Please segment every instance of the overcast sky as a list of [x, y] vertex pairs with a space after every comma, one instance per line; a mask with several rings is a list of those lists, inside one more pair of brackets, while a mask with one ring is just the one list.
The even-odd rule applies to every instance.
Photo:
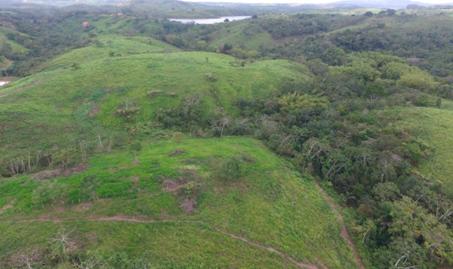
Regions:
[[[338, 0], [185, 0], [183, 1], [200, 2], [226, 2], [247, 3], [286, 3], [313, 4], [330, 3], [340, 1]], [[438, 4], [453, 3], [453, 0], [418, 0], [418, 2], [421, 2], [434, 4]], [[394, 0], [397, 1], [399, 0]]]

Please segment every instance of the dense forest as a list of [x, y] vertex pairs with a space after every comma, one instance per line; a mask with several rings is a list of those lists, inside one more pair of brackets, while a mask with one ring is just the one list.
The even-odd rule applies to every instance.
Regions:
[[[9, 220], [63, 205], [69, 207], [82, 202], [119, 199], [113, 207], [95, 207], [96, 213], [111, 213], [129, 198], [140, 199], [140, 189], [154, 189], [149, 183], [121, 183], [96, 179], [110, 161], [122, 167], [125, 156], [132, 156], [137, 165], [131, 173], [156, 175], [168, 189], [180, 187], [168, 179], [177, 173], [171, 157], [187, 154], [183, 149], [173, 148], [170, 155], [158, 151], [172, 147], [166, 139], [176, 139], [196, 154], [180, 166], [186, 167], [179, 180], [186, 185], [176, 198], [190, 214], [197, 205], [212, 200], [220, 189], [239, 188], [239, 194], [254, 185], [266, 198], [266, 205], [256, 210], [277, 206], [277, 212], [304, 205], [296, 198], [286, 204], [279, 200], [292, 195], [288, 183], [263, 179], [262, 186], [241, 182], [237, 178], [260, 178], [259, 170], [272, 165], [278, 172], [291, 174], [278, 165], [292, 167], [312, 184], [321, 186], [339, 205], [355, 246], [351, 254], [335, 250], [317, 258], [298, 253], [292, 243], [262, 239], [283, 252], [273, 251], [289, 264], [237, 264], [232, 268], [290, 268], [294, 260], [307, 258], [317, 268], [438, 268], [453, 267], [453, 187], [451, 171], [451, 130], [453, 114], [453, 9], [427, 8], [364, 10], [325, 10], [294, 14], [266, 13], [263, 9], [227, 10], [224, 14], [251, 15], [250, 19], [209, 25], [183, 24], [167, 20], [174, 15], [184, 15], [189, 8], [182, 3], [175, 8], [160, 6], [163, 11], [146, 12], [154, 6], [146, 2], [124, 7], [51, 7], [37, 11], [33, 8], [0, 8], [0, 71], [3, 76], [17, 79], [0, 91], [0, 221]], [[85, 251], [82, 246], [70, 252], [71, 244], [59, 238], [47, 250], [19, 258], [11, 249], [21, 249], [21, 245], [0, 240], [0, 267], [13, 268], [86, 268], [183, 268], [187, 261], [163, 260], [153, 256], [155, 264], [145, 259], [134, 259], [137, 253], [109, 254]], [[187, 258], [195, 268], [226, 268], [225, 264], [212, 264], [201, 255]], [[211, 7], [207, 9], [193, 9], [192, 16], [218, 16], [220, 11]], [[143, 209], [138, 200], [123, 210], [148, 214], [157, 208]], [[328, 235], [316, 242], [324, 246], [337, 244], [336, 237]], [[307, 227], [294, 224], [283, 237], [290, 237]], [[79, 176], [70, 176], [87, 162], [91, 170]], [[264, 152], [247, 138], [261, 141], [272, 153]], [[225, 145], [197, 144], [214, 139], [225, 139]], [[207, 171], [187, 172], [191, 165], [199, 165]], [[236, 223], [230, 226], [247, 236], [247, 230]], [[159, 207], [170, 208], [170, 200], [158, 200]], [[270, 216], [259, 220], [267, 224], [280, 221]], [[18, 236], [11, 226], [2, 226], [14, 238]], [[220, 158], [217, 164], [196, 158]], [[245, 197], [231, 197], [233, 205]], [[206, 207], [206, 223], [212, 214]], [[210, 183], [200, 183], [205, 175]], [[361, 258], [354, 257], [355, 248]], [[259, 158], [269, 158], [269, 164]]]

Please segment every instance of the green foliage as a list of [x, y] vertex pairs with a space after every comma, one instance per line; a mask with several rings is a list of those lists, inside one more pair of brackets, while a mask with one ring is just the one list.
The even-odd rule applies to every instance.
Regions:
[[243, 173], [242, 169], [243, 170], [241, 162], [237, 157], [233, 157], [224, 161], [219, 164], [219, 168], [214, 172], [216, 173], [218, 177], [227, 182], [230, 182], [239, 181]]
[[394, 202], [391, 207], [390, 216], [394, 219], [389, 228], [389, 232], [393, 235], [392, 240], [396, 244], [394, 256], [401, 255], [397, 262], [397, 266], [418, 266], [422, 268], [430, 268], [429, 264], [426, 264], [425, 257], [432, 256], [431, 259], [439, 263], [448, 262], [450, 263], [453, 258], [450, 251], [453, 246], [451, 240], [451, 233], [444, 224], [439, 223], [438, 219], [434, 217], [408, 197], [404, 197], [400, 201]]

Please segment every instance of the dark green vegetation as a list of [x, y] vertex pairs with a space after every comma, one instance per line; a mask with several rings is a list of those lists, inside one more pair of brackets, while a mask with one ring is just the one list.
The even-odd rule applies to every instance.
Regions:
[[452, 40], [453, 34], [450, 28], [453, 22], [452, 12], [447, 10], [443, 12], [425, 14], [421, 13], [406, 13], [394, 16], [393, 12], [385, 11], [372, 15], [347, 16], [336, 14], [303, 14], [292, 16], [281, 16], [259, 17], [251, 21], [234, 23], [225, 26], [209, 27], [194, 27], [172, 39], [170, 34], [168, 40], [175, 44], [190, 48], [214, 50], [218, 49], [240, 57], [272, 57], [298, 59], [311, 59], [318, 58], [331, 65], [342, 65], [345, 61], [345, 54], [349, 52], [362, 51], [378, 51], [390, 53], [405, 58], [413, 64], [429, 71], [435, 75], [444, 77], [453, 75], [452, 59], [453, 55]]
[[0, 231], [0, 267], [26, 267], [28, 263], [46, 268], [162, 268], [215, 268], [219, 267], [270, 268], [347, 268], [362, 267], [332, 200], [325, 198], [316, 185], [319, 181], [347, 210], [348, 229], [367, 268], [429, 268], [448, 267], [453, 265], [451, 136], [453, 85], [451, 59], [453, 51], [453, 17], [449, 10], [387, 11], [357, 15], [337, 14], [261, 15], [250, 20], [209, 26], [185, 25], [170, 22], [138, 5], [123, 9], [51, 9], [42, 13], [20, 10], [5, 11], [1, 16], [0, 40], [3, 50], [2, 66], [4, 74], [23, 77], [0, 89]]

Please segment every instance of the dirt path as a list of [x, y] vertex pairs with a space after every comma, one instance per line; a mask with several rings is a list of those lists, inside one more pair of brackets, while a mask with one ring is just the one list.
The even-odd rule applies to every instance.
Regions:
[[324, 199], [329, 205], [334, 213], [337, 219], [341, 226], [341, 236], [343, 239], [347, 244], [351, 250], [358, 268], [361, 269], [365, 269], [365, 267], [363, 263], [352, 239], [349, 233], [345, 224], [344, 219], [336, 203], [322, 188], [319, 184], [320, 183], [316, 182], [316, 185]]
[[288, 262], [294, 265], [299, 268], [306, 269], [318, 269], [317, 265], [307, 263], [299, 262], [287, 254], [280, 251], [272, 247], [268, 246], [255, 242], [243, 237], [230, 233], [218, 229], [214, 229], [218, 232], [236, 240], [242, 241], [243, 242], [251, 246], [276, 254]]
[[148, 224], [157, 223], [196, 223], [203, 224], [203, 222], [194, 220], [180, 220], [171, 218], [161, 219], [152, 219], [140, 217], [128, 216], [124, 215], [108, 216], [93, 216], [74, 218], [63, 218], [52, 216], [43, 215], [36, 218], [26, 219], [18, 219], [4, 220], [0, 220], [0, 222], [27, 223], [36, 222], [50, 222], [54, 223], [75, 222], [79, 221], [98, 222], [115, 222], [138, 223]]
[[[220, 229], [211, 227], [207, 224], [201, 221], [193, 220], [180, 220], [172, 218], [162, 219], [152, 219], [141, 217], [137, 217], [122, 215], [117, 215], [115, 216], [91, 216], [83, 218], [62, 218], [51, 216], [42, 216], [30, 219], [10, 220], [0, 220], [0, 222], [28, 223], [35, 222], [48, 222], [59, 223], [80, 221], [101, 222], [115, 222], [138, 223], [148, 224], [153, 223], [183, 223], [202, 224], [207, 226], [211, 230], [238, 241], [248, 244], [248, 245], [277, 255], [287, 262], [301, 269], [318, 269], [318, 265], [297, 261], [289, 255], [272, 247], [256, 242], [250, 240], [244, 237], [224, 231]], [[321, 265], [321, 268], [326, 268], [325, 266]]]

